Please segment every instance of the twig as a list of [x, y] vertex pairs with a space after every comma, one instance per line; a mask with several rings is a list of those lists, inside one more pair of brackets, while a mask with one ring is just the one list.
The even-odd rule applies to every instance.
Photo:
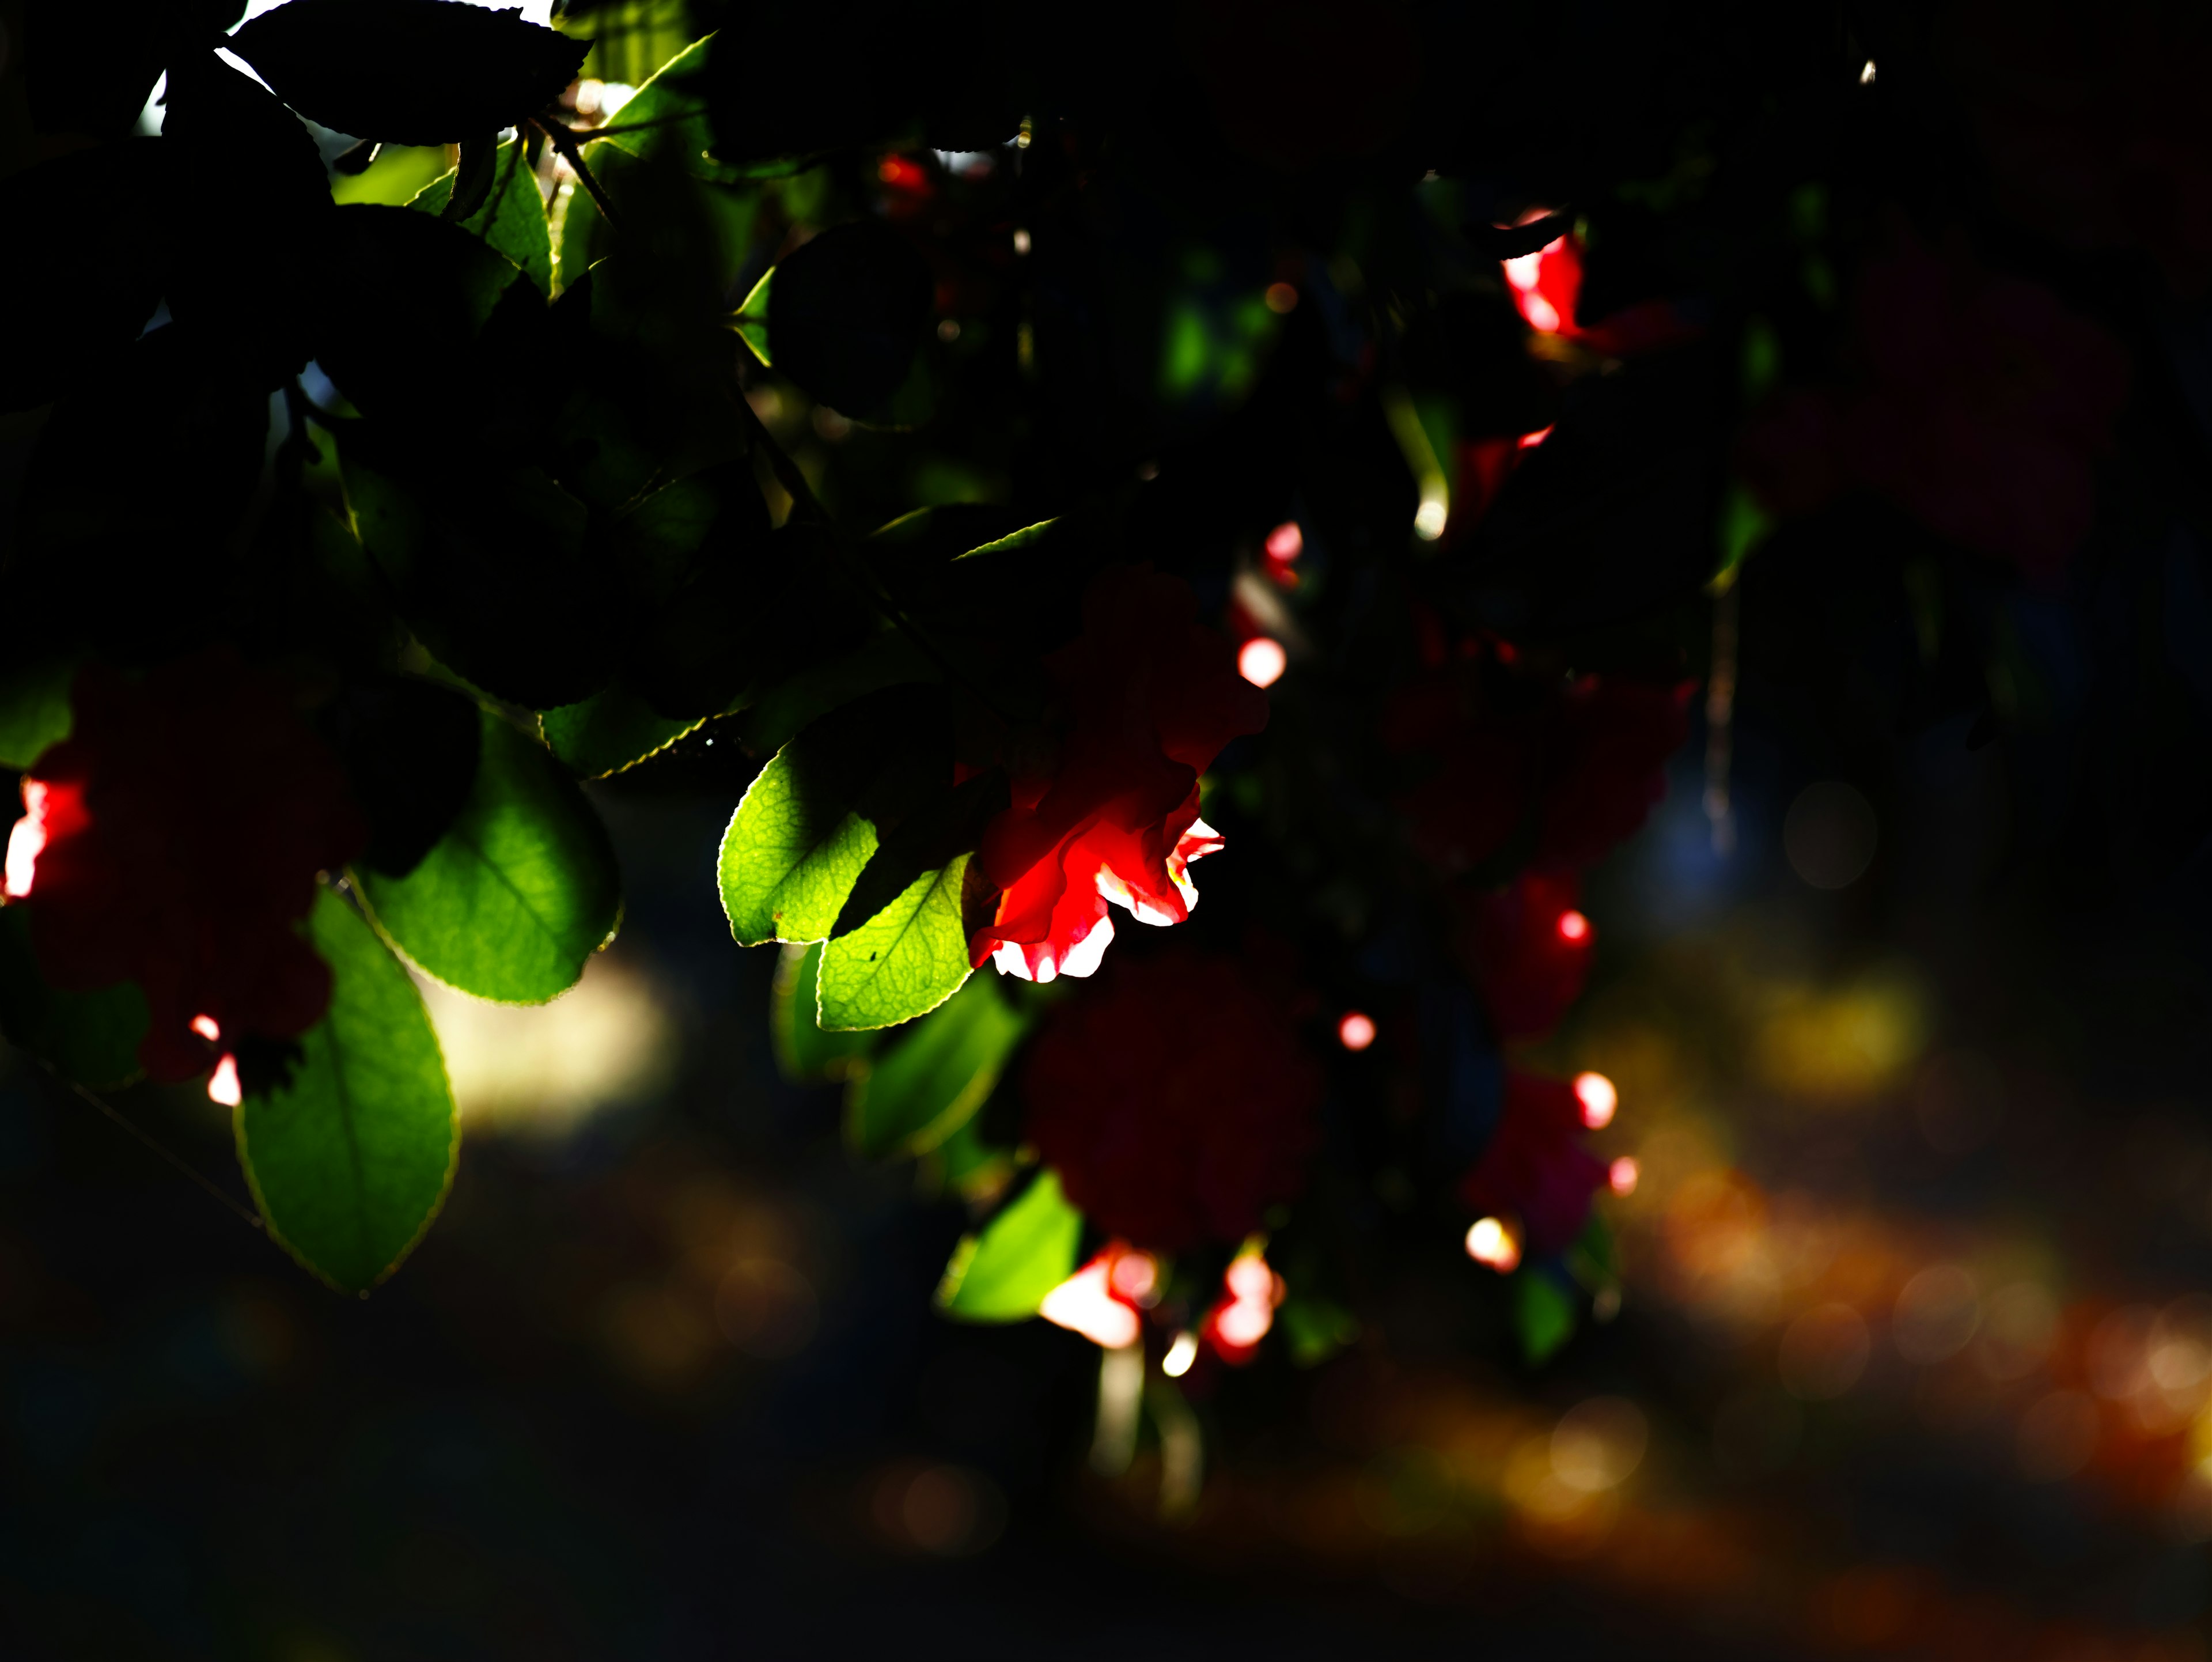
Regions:
[[587, 143], [602, 138], [660, 129], [698, 118], [706, 112], [702, 109], [678, 112], [650, 120], [629, 123], [621, 123], [594, 128], [569, 130], [579, 143]]
[[44, 1059], [35, 1059], [48, 1075], [112, 1121], [157, 1156], [217, 1201], [222, 1206], [258, 1232], [266, 1233], [264, 1224], [256, 1214], [246, 1209], [183, 1158], [175, 1154], [88, 1087], [64, 1077]]
[[564, 124], [546, 113], [530, 118], [531, 124], [544, 134], [562, 160], [568, 163], [611, 228], [619, 234], [623, 228], [620, 215], [585, 163], [577, 134]]

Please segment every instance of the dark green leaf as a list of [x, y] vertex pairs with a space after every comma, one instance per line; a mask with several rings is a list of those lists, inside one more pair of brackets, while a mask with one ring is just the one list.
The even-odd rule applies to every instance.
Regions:
[[1024, 1031], [1024, 1020], [999, 995], [994, 977], [971, 978], [962, 989], [916, 1024], [848, 1088], [845, 1128], [848, 1144], [865, 1159], [908, 1156], [927, 1152], [968, 1123], [997, 1085], [1001, 1071]]
[[811, 723], [865, 696], [891, 687], [937, 681], [940, 672], [904, 633], [884, 624], [861, 644], [816, 662], [761, 691], [748, 704], [741, 725], [745, 745], [756, 753], [777, 749]]
[[[454, 222], [480, 238], [521, 270], [543, 294], [550, 294], [553, 287], [553, 253], [544, 199], [538, 188], [535, 172], [525, 163], [520, 141], [513, 141], [497, 149], [488, 198], [477, 210]], [[443, 218], [451, 203], [457, 173], [449, 172], [431, 183], [408, 204], [412, 209]]]
[[1514, 1321], [1525, 1359], [1532, 1367], [1547, 1361], [1572, 1336], [1578, 1318], [1576, 1298], [1553, 1278], [1539, 1269], [1530, 1268], [1514, 1276]]
[[358, 137], [411, 146], [443, 143], [517, 125], [554, 102], [572, 82], [589, 46], [522, 20], [516, 10], [495, 11], [451, 0], [292, 0], [244, 25], [228, 42], [288, 104], [321, 125]]
[[1361, 1329], [1357, 1318], [1341, 1306], [1328, 1300], [1295, 1294], [1283, 1304], [1276, 1314], [1287, 1340], [1292, 1361], [1300, 1368], [1317, 1366], [1357, 1339]]
[[301, 1041], [303, 1056], [289, 1084], [268, 1095], [249, 1094], [234, 1115], [240, 1163], [270, 1233], [309, 1270], [339, 1291], [364, 1292], [386, 1277], [418, 1241], [445, 1198], [458, 1154], [459, 1124], [435, 1035], [413, 983], [351, 908], [334, 892], [319, 894], [310, 926], [313, 943], [333, 971], [333, 990], [329, 1012]]
[[68, 656], [38, 656], [0, 670], [0, 767], [28, 771], [46, 748], [67, 737], [71, 725], [70, 693], [77, 661]]
[[893, 1026], [931, 1010], [959, 989], [970, 972], [967, 937], [963, 922], [963, 892], [969, 856], [963, 854], [940, 870], [922, 874], [888, 907], [854, 931], [829, 942], [820, 975], [819, 1023], [826, 1029], [859, 1029]]
[[0, 907], [0, 1033], [22, 1050], [48, 1062], [64, 1077], [93, 1089], [107, 1089], [127, 1082], [138, 1075], [137, 1048], [149, 1025], [147, 1004], [137, 986], [129, 982], [90, 994], [66, 993], [52, 988], [40, 974], [31, 940], [31, 906], [21, 904]]
[[885, 831], [898, 821], [933, 781], [951, 774], [949, 743], [917, 743], [927, 736], [927, 704], [896, 690], [838, 710], [782, 747], [756, 778], [733, 815], [721, 846], [719, 868], [722, 903], [735, 940], [748, 947], [775, 940], [807, 942], [826, 937]]
[[682, 720], [662, 716], [634, 691], [618, 684], [580, 703], [546, 710], [539, 717], [540, 735], [562, 763], [580, 777], [600, 777], [622, 771], [663, 750], [708, 718]]
[[874, 1033], [826, 1032], [817, 1025], [817, 977], [823, 944], [787, 945], [781, 950], [771, 996], [770, 1028], [779, 1066], [787, 1079], [801, 1083], [843, 1081], [863, 1075], [878, 1037]]
[[928, 323], [933, 292], [928, 266], [905, 238], [888, 226], [865, 221], [825, 230], [780, 262], [767, 301], [769, 345], [776, 368], [815, 399], [851, 415], [865, 415], [889, 399], [905, 379]]
[[517, 1003], [544, 1003], [575, 983], [590, 956], [611, 938], [619, 915], [619, 882], [612, 849], [595, 811], [550, 755], [496, 715], [485, 711], [474, 788], [449, 831], [408, 876], [395, 879], [364, 870], [356, 874], [363, 904], [380, 932], [429, 975], [477, 996]]
[[938, 1307], [953, 1318], [981, 1323], [1013, 1322], [1034, 1316], [1046, 1294], [1073, 1274], [1083, 1224], [1082, 1215], [1065, 1200], [1057, 1175], [1048, 1169], [978, 1235], [963, 1236], [951, 1257], [935, 1297]]
[[370, 824], [370, 842], [359, 863], [375, 872], [397, 878], [411, 872], [452, 826], [474, 787], [480, 744], [480, 717], [474, 702], [450, 689], [417, 679], [386, 676], [357, 683], [344, 689], [325, 714], [325, 728], [346, 769], [354, 795]]
[[137, 338], [161, 298], [167, 264], [159, 214], [165, 184], [163, 146], [155, 139], [135, 139], [62, 156], [0, 180], [0, 218], [16, 252], [0, 264], [0, 317], [15, 320], [0, 358], [0, 411], [27, 409], [55, 399], [72, 377]]

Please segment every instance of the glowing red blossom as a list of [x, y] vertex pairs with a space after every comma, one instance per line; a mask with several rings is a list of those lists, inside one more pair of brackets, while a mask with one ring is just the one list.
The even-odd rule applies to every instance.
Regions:
[[2124, 347], [2099, 324], [2066, 309], [2050, 290], [2023, 278], [1981, 268], [1960, 253], [1936, 254], [1909, 237], [1862, 272], [1854, 311], [1862, 384], [1846, 392], [1795, 392], [1775, 400], [1747, 432], [1740, 462], [1768, 505], [1785, 513], [1815, 507], [1838, 486], [1859, 484], [1884, 494], [1942, 535], [2046, 580], [2062, 570], [2095, 519], [2095, 460], [2106, 448], [2127, 394], [2128, 362]]
[[1578, 886], [1573, 876], [1528, 873], [1502, 890], [1487, 892], [1453, 892], [1455, 945], [1502, 1038], [1515, 1038], [1540, 1035], [1556, 1026], [1583, 990], [1589, 972], [1595, 935], [1583, 915], [1575, 909]]
[[231, 1046], [244, 1039], [295, 1038], [319, 1020], [330, 1000], [330, 972], [295, 929], [313, 905], [318, 872], [336, 868], [361, 852], [367, 834], [336, 758], [297, 715], [280, 685], [219, 648], [155, 669], [137, 682], [99, 666], [82, 671], [74, 689], [72, 734], [40, 758], [23, 789], [33, 829], [11, 837], [9, 892], [30, 905], [33, 946], [45, 978], [62, 990], [89, 991], [133, 980], [145, 995], [152, 1019], [138, 1058], [156, 1080], [189, 1078], [217, 1060], [210, 1026]]
[[1184, 921], [1198, 897], [1186, 868], [1223, 843], [1199, 818], [1199, 776], [1231, 739], [1260, 731], [1268, 716], [1267, 698], [1238, 673], [1230, 643], [1195, 622], [1195, 600], [1182, 581], [1124, 566], [1103, 571], [1085, 594], [1082, 635], [1045, 661], [1059, 698], [1054, 753], [1012, 770], [1011, 806], [987, 827], [977, 861], [986, 880], [1000, 893], [991, 921], [970, 937], [971, 962], [995, 961], [1000, 971], [1037, 980], [1093, 972], [1113, 935], [1107, 903], [1119, 904], [1141, 922], [1164, 925]]
[[[1652, 350], [1694, 338], [1700, 332], [1674, 303], [1662, 298], [1638, 301], [1586, 326], [1577, 321], [1577, 310], [1583, 279], [1583, 252], [1579, 240], [1571, 234], [1556, 239], [1537, 252], [1502, 262], [1507, 283], [1525, 322], [1538, 334], [1563, 336], [1607, 356], [1626, 356]], [[1545, 210], [1534, 209], [1522, 222], [1542, 217]]]
[[1222, 1296], [1213, 1304], [1201, 1324], [1200, 1336], [1225, 1363], [1240, 1367], [1257, 1358], [1264, 1337], [1272, 1330], [1275, 1311], [1285, 1295], [1285, 1285], [1258, 1251], [1240, 1254], [1224, 1271]]
[[1029, 1138], [1060, 1175], [1066, 1196], [1098, 1227], [1152, 1251], [1182, 1251], [1208, 1240], [1239, 1242], [1258, 1228], [1267, 1208], [1296, 1195], [1318, 1134], [1316, 1116], [1322, 1089], [1319, 1068], [1304, 1049], [1285, 1011], [1262, 994], [1237, 960], [1174, 952], [1112, 965], [1095, 989], [1056, 1008], [1032, 1049], [1023, 1078]]
[[1425, 764], [1425, 774], [1399, 797], [1417, 851], [1447, 876], [1469, 872], [1523, 846], [1528, 865], [1545, 871], [1567, 871], [1591, 863], [1638, 830], [1665, 791], [1665, 763], [1687, 736], [1690, 684], [1654, 684], [1595, 674], [1565, 679], [1514, 673], [1503, 648], [1493, 654], [1468, 658], [1424, 676], [1400, 692], [1385, 715], [1382, 736], [1389, 750]]
[[1585, 1226], [1595, 1192], [1608, 1186], [1611, 1168], [1583, 1146], [1586, 1129], [1583, 1105], [1571, 1083], [1509, 1070], [1500, 1120], [1481, 1158], [1462, 1180], [1460, 1194], [1468, 1208], [1482, 1215], [1509, 1214], [1520, 1219], [1529, 1248], [1539, 1252], [1559, 1252], [1571, 1243]]

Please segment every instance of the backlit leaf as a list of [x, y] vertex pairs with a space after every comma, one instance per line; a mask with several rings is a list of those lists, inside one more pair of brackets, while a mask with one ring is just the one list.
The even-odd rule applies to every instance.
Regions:
[[266, 1096], [250, 1094], [234, 1111], [234, 1124], [241, 1166], [270, 1234], [313, 1274], [341, 1291], [364, 1292], [388, 1275], [425, 1232], [447, 1194], [458, 1152], [459, 1121], [440, 1049], [418, 992], [406, 973], [349, 904], [327, 890], [319, 896], [309, 926], [314, 947], [333, 971], [333, 990], [329, 1012], [301, 1041], [304, 1055], [289, 1085]]
[[808, 1083], [850, 1080], [866, 1074], [868, 1056], [879, 1040], [876, 1032], [826, 1032], [817, 1026], [817, 979], [823, 942], [783, 947], [773, 985], [770, 1014], [771, 1033], [779, 1067], [786, 1077], [795, 1082]]
[[1023, 1019], [1000, 997], [994, 977], [975, 978], [907, 1032], [848, 1088], [846, 1115], [847, 1141], [867, 1159], [916, 1154], [930, 1151], [970, 1119], [991, 1093], [1024, 1029]]
[[[455, 222], [477, 235], [520, 268], [542, 292], [550, 293], [553, 286], [553, 253], [544, 200], [538, 188], [535, 173], [524, 161], [519, 140], [499, 146], [491, 192], [481, 208]], [[412, 209], [434, 216], [441, 216], [452, 198], [457, 173], [449, 170], [427, 186], [407, 204]]]
[[827, 1030], [887, 1027], [930, 1011], [959, 989], [970, 972], [966, 934], [962, 922], [962, 891], [970, 855], [963, 854], [939, 870], [923, 874], [889, 906], [855, 930], [830, 941], [824, 953], [820, 978], [819, 1023]]
[[1024, 1193], [1000, 1213], [979, 1235], [964, 1236], [953, 1252], [936, 1294], [937, 1307], [956, 1319], [982, 1323], [1013, 1322], [1035, 1315], [1045, 1295], [1073, 1272], [1083, 1223], [1081, 1214], [1066, 1201], [1057, 1175], [1049, 1170], [1042, 1172]]
[[381, 933], [428, 973], [468, 993], [507, 1002], [542, 1004], [574, 985], [591, 955], [609, 940], [619, 916], [619, 882], [613, 852], [599, 817], [552, 756], [501, 718], [488, 710], [481, 715], [481, 750], [474, 788], [453, 826], [410, 874], [396, 878], [363, 870], [356, 874], [363, 904]]
[[600, 777], [624, 770], [662, 750], [701, 725], [708, 718], [675, 719], [660, 715], [635, 692], [616, 685], [582, 702], [544, 711], [538, 718], [541, 734], [556, 756], [574, 773], [581, 777]]

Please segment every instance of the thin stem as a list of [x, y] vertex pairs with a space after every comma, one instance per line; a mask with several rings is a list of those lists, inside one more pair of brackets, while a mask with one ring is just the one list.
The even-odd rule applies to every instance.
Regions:
[[531, 118], [531, 124], [541, 131], [574, 172], [611, 228], [620, 234], [623, 228], [620, 214], [585, 163], [578, 135], [562, 122], [545, 113]]
[[605, 126], [570, 131], [579, 143], [587, 143], [606, 137], [660, 129], [698, 118], [704, 113], [703, 109], [679, 112], [650, 120], [629, 123], [619, 123]]
[[266, 1233], [264, 1222], [180, 1156], [175, 1154], [91, 1090], [63, 1076], [42, 1059], [39, 1064], [52, 1079], [99, 1111], [153, 1153], [215, 1199], [222, 1206], [256, 1231]]

